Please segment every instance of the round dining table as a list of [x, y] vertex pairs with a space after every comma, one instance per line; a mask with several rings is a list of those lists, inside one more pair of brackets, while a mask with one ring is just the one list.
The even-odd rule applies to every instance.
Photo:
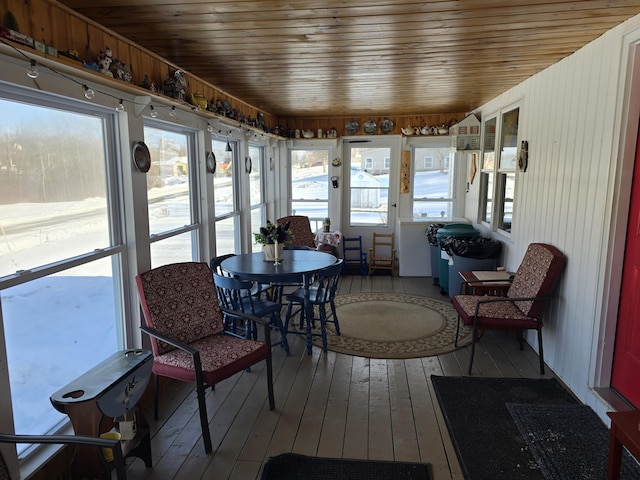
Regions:
[[[311, 305], [309, 301], [309, 286], [314, 273], [332, 265], [337, 261], [336, 257], [329, 253], [312, 250], [293, 249], [289, 250], [285, 249], [282, 255], [282, 259], [278, 259], [277, 264], [273, 261], [265, 261], [263, 252], [259, 252], [232, 256], [222, 261], [220, 265], [221, 269], [243, 279], [265, 284], [301, 283], [304, 289], [304, 306], [307, 318], [312, 318]], [[311, 338], [308, 338], [308, 345], [311, 345]]]
[[263, 283], [280, 283], [285, 278], [289, 279], [298, 277], [300, 282], [304, 282], [305, 277], [308, 279], [314, 273], [333, 264], [337, 261], [336, 257], [325, 252], [310, 250], [285, 249], [277, 264], [273, 261], [265, 261], [263, 252], [259, 252], [232, 256], [224, 260], [220, 266], [223, 270], [247, 280]]

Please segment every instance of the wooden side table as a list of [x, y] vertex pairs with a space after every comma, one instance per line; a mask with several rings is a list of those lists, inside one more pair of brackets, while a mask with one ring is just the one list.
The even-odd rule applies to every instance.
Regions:
[[464, 283], [464, 294], [479, 295], [477, 296], [488, 295], [505, 296], [511, 284], [510, 281], [512, 274], [507, 272], [491, 271], [462, 271], [460, 274]]
[[623, 447], [625, 447], [634, 458], [640, 459], [640, 410], [634, 410], [623, 412], [606, 412], [611, 419], [610, 438], [607, 480], [615, 480], [619, 479], [621, 467], [621, 463]]
[[[97, 437], [115, 427], [119, 417], [129, 415], [129, 419], [135, 417], [135, 437], [122, 441], [123, 456], [127, 457], [134, 456], [142, 459], [147, 467], [152, 467], [152, 461], [149, 428], [137, 404], [145, 390], [152, 372], [153, 357], [151, 351], [133, 349], [117, 352], [64, 387], [50, 397], [52, 405], [59, 411], [68, 415], [76, 435], [85, 435]], [[104, 478], [111, 469], [98, 450], [93, 447], [78, 446], [73, 460], [72, 467], [75, 478]]]

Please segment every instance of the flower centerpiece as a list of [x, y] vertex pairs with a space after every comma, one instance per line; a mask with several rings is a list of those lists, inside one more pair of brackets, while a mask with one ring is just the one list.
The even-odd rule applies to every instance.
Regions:
[[292, 232], [290, 228], [290, 222], [287, 222], [282, 225], [276, 225], [268, 220], [265, 226], [261, 227], [258, 233], [254, 233], [255, 243], [263, 245], [263, 249], [265, 256], [265, 261], [276, 261], [282, 258], [282, 252], [284, 245], [291, 242], [293, 238]]

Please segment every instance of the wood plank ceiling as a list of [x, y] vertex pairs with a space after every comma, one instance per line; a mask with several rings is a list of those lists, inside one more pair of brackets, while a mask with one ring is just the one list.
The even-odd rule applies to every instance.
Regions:
[[60, 0], [63, 4], [118, 33], [232, 95], [282, 118], [294, 118], [377, 114], [404, 115], [470, 111], [575, 51], [613, 27], [640, 12], [640, 0], [346, 0], [91, 0]]

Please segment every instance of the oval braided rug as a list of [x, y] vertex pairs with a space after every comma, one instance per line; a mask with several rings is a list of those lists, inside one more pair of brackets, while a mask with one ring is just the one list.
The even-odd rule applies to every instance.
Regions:
[[[335, 352], [370, 358], [401, 359], [426, 357], [444, 354], [465, 346], [471, 342], [471, 329], [462, 325], [457, 348], [454, 344], [456, 330], [457, 314], [451, 303], [423, 296], [392, 293], [361, 293], [357, 294], [337, 295], [335, 302], [341, 335], [337, 337], [333, 323], [327, 324], [328, 349]], [[314, 344], [321, 347], [321, 338], [314, 337]]]

